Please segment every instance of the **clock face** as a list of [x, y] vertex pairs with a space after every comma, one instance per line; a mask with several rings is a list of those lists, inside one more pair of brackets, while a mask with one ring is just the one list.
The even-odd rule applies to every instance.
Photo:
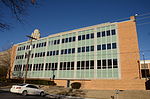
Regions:
[[35, 29], [31, 36], [34, 38], [39, 39], [40, 37], [40, 31], [37, 29]]

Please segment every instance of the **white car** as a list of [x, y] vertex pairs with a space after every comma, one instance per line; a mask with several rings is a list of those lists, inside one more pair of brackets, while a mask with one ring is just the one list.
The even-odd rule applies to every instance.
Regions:
[[24, 95], [24, 96], [29, 95], [39, 95], [44, 96], [45, 95], [44, 90], [39, 89], [36, 85], [28, 84], [20, 84], [18, 85], [13, 85], [11, 89], [10, 88], [10, 92], [14, 93], [18, 93]]

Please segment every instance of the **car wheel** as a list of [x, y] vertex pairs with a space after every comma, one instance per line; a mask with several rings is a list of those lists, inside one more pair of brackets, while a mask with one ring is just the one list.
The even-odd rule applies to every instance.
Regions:
[[22, 92], [22, 95], [25, 96], [27, 95], [27, 91], [26, 90]]
[[41, 92], [40, 95], [41, 96], [43, 97], [45, 95], [44, 92]]

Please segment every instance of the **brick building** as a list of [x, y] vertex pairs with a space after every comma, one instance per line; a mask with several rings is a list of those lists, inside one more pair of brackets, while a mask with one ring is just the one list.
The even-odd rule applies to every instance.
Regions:
[[13, 46], [12, 65], [12, 78], [24, 77], [25, 73], [25, 69], [27, 61], [27, 54], [29, 50], [32, 49], [28, 67], [27, 78], [34, 79], [49, 79], [55, 78], [56, 84], [62, 86], [66, 86], [68, 81], [72, 83], [73, 82], [81, 82], [82, 85], [81, 88], [86, 89], [98, 89], [113, 90], [117, 89], [124, 90], [145, 90], [145, 81], [141, 79], [140, 72], [140, 66], [138, 62], [140, 60], [136, 27], [135, 17], [131, 15], [130, 20], [120, 22], [108, 23], [100, 24], [82, 28], [51, 35], [43, 38], [39, 38], [40, 36], [39, 30], [36, 29], [32, 35], [32, 36], [37, 38], [37, 40], [32, 40], [32, 47], [30, 48], [30, 41], [20, 43]]

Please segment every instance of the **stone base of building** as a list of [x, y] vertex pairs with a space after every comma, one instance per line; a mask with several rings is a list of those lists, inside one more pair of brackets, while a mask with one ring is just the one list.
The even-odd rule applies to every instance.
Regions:
[[[145, 80], [139, 79], [135, 79], [137, 80], [70, 80], [70, 84], [74, 82], [80, 82], [81, 84], [81, 89], [90, 89], [94, 90], [92, 89], [97, 90], [117, 90], [115, 89], [122, 90], [146, 90], [145, 85]], [[67, 80], [55, 80], [55, 82], [56, 82], [58, 86], [65, 86], [66, 88], [67, 84]]]

